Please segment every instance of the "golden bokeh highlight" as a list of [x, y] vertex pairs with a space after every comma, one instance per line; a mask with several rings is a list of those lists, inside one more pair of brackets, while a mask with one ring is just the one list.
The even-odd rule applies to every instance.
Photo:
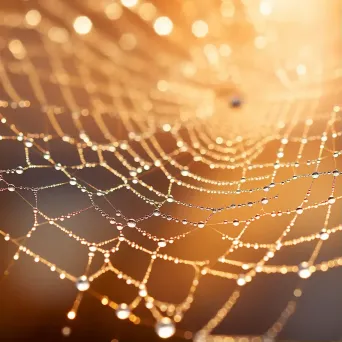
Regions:
[[132, 8], [136, 6], [138, 4], [139, 0], [121, 0], [121, 4], [126, 7], [128, 8]]
[[89, 33], [90, 33], [91, 30], [93, 25], [92, 24], [91, 20], [86, 16], [78, 16], [74, 21], [73, 25], [75, 32], [81, 35], [85, 35]]
[[122, 16], [123, 12], [122, 6], [118, 3], [116, 2], [112, 2], [114, 3], [110, 3], [106, 6], [104, 11], [107, 17], [111, 20], [117, 20]]
[[169, 17], [163, 16], [162, 17], [158, 17], [155, 21], [153, 26], [156, 33], [161, 36], [165, 36], [170, 35], [173, 29], [173, 24]]
[[208, 34], [209, 30], [208, 24], [203, 20], [196, 20], [192, 25], [192, 32], [196, 38], [203, 38]]
[[28, 11], [25, 16], [25, 19], [28, 25], [33, 26], [37, 26], [41, 21], [41, 15], [39, 11], [33, 9], [29, 11]]

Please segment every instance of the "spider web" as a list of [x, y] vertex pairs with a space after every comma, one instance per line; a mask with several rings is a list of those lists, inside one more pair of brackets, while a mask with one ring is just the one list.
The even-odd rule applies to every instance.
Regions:
[[[308, 278], [314, 273], [322, 273], [342, 265], [342, 259], [334, 247], [341, 230], [341, 188], [340, 184], [341, 128], [340, 108], [336, 102], [336, 91], [329, 87], [323, 94], [307, 98], [288, 97], [284, 99], [246, 103], [240, 108], [231, 108], [227, 102], [231, 92], [226, 89], [217, 91], [205, 86], [205, 77], [192, 81], [177, 71], [175, 65], [181, 65], [188, 74], [191, 70], [186, 57], [172, 45], [169, 51], [147, 35], [141, 35], [138, 48], [130, 52], [95, 26], [89, 35], [81, 36], [72, 32], [72, 23], [79, 12], [70, 5], [59, 1], [40, 1], [36, 7], [43, 16], [34, 26], [27, 16], [27, 7], [20, 13], [4, 12], [1, 16], [2, 46], [0, 65], [1, 93], [1, 196], [13, 204], [10, 220], [4, 219], [0, 233], [16, 250], [4, 275], [9, 275], [11, 267], [26, 256], [56, 273], [60, 279], [74, 283], [79, 291], [67, 314], [73, 320], [82, 308], [84, 293], [81, 285], [91, 284], [86, 293], [117, 312], [125, 302], [129, 310], [128, 319], [134, 324], [154, 325], [168, 316], [176, 327], [176, 335], [191, 339], [194, 332], [196, 341], [222, 341], [224, 332], [220, 326], [244, 297], [244, 290], [250, 287], [260, 278], [263, 286], [268, 286], [271, 277], [293, 277], [282, 307], [265, 328], [249, 340], [273, 339], [279, 335], [295, 310]], [[186, 316], [195, 317], [203, 296], [209, 297], [214, 285], [212, 279], [225, 281], [224, 290], [213, 307], [207, 307], [207, 317], [197, 317], [200, 326], [193, 326]], [[95, 2], [90, 2], [88, 10], [99, 24], [103, 16]], [[27, 221], [12, 233], [11, 228], [19, 209]], [[127, 25], [140, 27], [135, 12], [123, 14], [132, 16]], [[117, 284], [114, 293], [111, 282]]]

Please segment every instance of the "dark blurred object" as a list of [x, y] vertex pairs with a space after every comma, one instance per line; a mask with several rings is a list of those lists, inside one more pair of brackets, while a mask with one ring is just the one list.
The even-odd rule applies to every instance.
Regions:
[[241, 106], [243, 102], [241, 98], [237, 96], [234, 96], [230, 101], [231, 107], [233, 108], [237, 108], [241, 107]]

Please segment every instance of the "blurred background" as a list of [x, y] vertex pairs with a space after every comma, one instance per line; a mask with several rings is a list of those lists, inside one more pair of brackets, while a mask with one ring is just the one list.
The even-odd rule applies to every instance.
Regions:
[[[287, 227], [310, 187], [311, 194], [293, 228], [283, 241], [319, 234], [323, 227], [336, 230], [319, 248], [315, 264], [341, 257], [341, 242], [341, 177], [332, 176], [332, 170], [342, 170], [341, 106], [341, 24], [342, 4], [341, 0], [172, 0], [72, 0], [2, 0], [0, 4], [0, 165], [2, 179], [0, 187], [0, 341], [159, 341], [154, 328], [156, 320], [143, 301], [134, 310], [135, 322], [119, 320], [110, 305], [101, 305], [101, 295], [117, 303], [132, 303], [139, 291], [110, 271], [95, 278], [79, 305], [76, 319], [67, 319], [78, 292], [74, 281], [86, 272], [93, 274], [103, 267], [105, 257], [98, 250], [87, 270], [89, 248], [49, 222], [49, 217], [73, 234], [95, 244], [122, 236], [131, 243], [122, 242], [119, 249], [110, 253], [109, 262], [121, 272], [142, 281], [152, 257], [135, 246], [193, 262], [202, 261], [215, 270], [235, 274], [246, 273], [238, 265], [218, 262], [244, 227], [241, 222], [252, 221], [241, 241], [253, 244], [274, 244]], [[238, 301], [210, 334], [229, 337], [216, 341], [259, 341], [278, 319], [292, 298], [300, 279], [295, 271], [285, 274], [260, 272], [241, 291]], [[341, 340], [342, 295], [340, 289], [342, 274], [339, 266], [324, 272], [316, 272], [300, 286], [303, 295], [296, 297], [296, 311], [279, 330], [278, 340]], [[176, 332], [171, 341], [191, 340], [214, 317], [237, 287], [236, 280], [202, 272], [190, 303], [176, 326]], [[201, 267], [156, 258], [147, 285], [149, 295], [162, 303], [179, 304], [185, 300]], [[295, 266], [310, 259], [318, 244], [316, 239], [280, 248], [265, 264]], [[252, 265], [263, 258], [268, 249], [236, 248], [226, 259]], [[281, 144], [280, 139], [286, 136], [290, 142], [284, 147], [283, 167], [276, 171], [275, 185], [268, 193], [261, 190], [270, 183]], [[202, 230], [192, 223], [208, 221], [209, 210], [203, 210], [235, 205], [235, 209], [216, 213]], [[50, 263], [49, 267], [20, 251], [15, 261], [19, 245], [25, 246]], [[129, 183], [141, 196], [126, 188], [117, 172], [131, 181], [138, 179], [149, 185]], [[92, 202], [87, 194], [69, 182], [71, 177], [94, 194]], [[334, 189], [335, 201], [326, 220], [327, 209], [326, 202]], [[125, 218], [136, 219], [138, 229], [127, 229]], [[213, 182], [201, 182], [188, 176], [188, 172]], [[157, 203], [162, 203], [160, 216], [152, 215]], [[320, 155], [321, 137], [326, 134], [328, 138]], [[138, 172], [142, 159], [150, 168]], [[72, 278], [60, 280], [61, 269]], [[35, 229], [34, 207], [40, 210]], [[274, 217], [262, 215], [266, 212], [283, 213]], [[313, 181], [311, 174], [316, 171], [323, 174]], [[167, 241], [166, 247], [158, 248], [158, 240]], [[49, 272], [50, 265], [58, 266], [58, 272]], [[166, 171], [174, 181], [171, 190]], [[263, 197], [270, 198], [266, 205], [260, 202]], [[171, 193], [175, 202], [164, 200]], [[249, 171], [248, 165], [263, 165]], [[115, 248], [117, 240], [104, 248]], [[55, 167], [59, 162], [67, 173]], [[255, 201], [253, 206], [237, 206]], [[115, 226], [107, 217], [115, 217]], [[168, 214], [178, 220], [167, 220]], [[238, 218], [240, 225], [231, 224]]]

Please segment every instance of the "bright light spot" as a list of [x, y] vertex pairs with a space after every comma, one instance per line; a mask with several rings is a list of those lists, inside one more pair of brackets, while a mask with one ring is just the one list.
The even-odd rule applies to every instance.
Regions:
[[175, 327], [173, 323], [170, 318], [166, 317], [163, 317], [157, 322], [155, 328], [157, 335], [161, 338], [166, 339], [174, 335], [175, 331]]
[[79, 291], [83, 292], [88, 290], [90, 286], [90, 284], [86, 276], [82, 275], [84, 276], [82, 276], [76, 280], [76, 287]]
[[81, 35], [85, 35], [89, 33], [91, 31], [92, 27], [92, 23], [90, 19], [88, 17], [84, 16], [80, 16], [76, 18], [73, 24], [74, 29], [77, 33]]
[[117, 309], [116, 312], [117, 317], [122, 320], [127, 319], [130, 315], [130, 310], [127, 304], [123, 303], [124, 304], [120, 304]]
[[173, 24], [171, 20], [168, 17], [164, 16], [156, 19], [156, 20], [154, 23], [154, 29], [157, 34], [163, 36], [169, 35], [172, 32], [173, 28]]
[[68, 319], [72, 320], [75, 319], [76, 315], [75, 311], [69, 311], [67, 315]]
[[71, 332], [71, 328], [66, 326], [67, 327], [63, 327], [62, 331], [61, 331], [63, 336], [67, 337], [70, 336]]
[[223, 143], [223, 138], [221, 137], [217, 137], [216, 139], [216, 143], [219, 144], [219, 145]]
[[147, 295], [147, 291], [145, 289], [141, 289], [140, 291], [139, 289], [139, 296], [142, 297], [146, 297]]
[[41, 19], [41, 15], [39, 11], [35, 10], [31, 10], [27, 12], [25, 16], [25, 19], [28, 25], [32, 26], [36, 26], [40, 23]]
[[10, 51], [16, 59], [21, 59], [25, 58], [26, 54], [26, 52], [25, 48], [20, 40], [16, 39], [9, 41], [8, 47]]
[[146, 21], [150, 21], [153, 20], [156, 15], [156, 8], [152, 3], [146, 2], [142, 4], [141, 5], [139, 8], [139, 14], [142, 19]]
[[237, 284], [240, 286], [244, 286], [246, 283], [246, 279], [244, 275], [240, 275], [238, 279], [237, 280]]
[[260, 4], [259, 9], [261, 14], [265, 16], [267, 16], [271, 14], [272, 12], [272, 7], [269, 1], [262, 1]]
[[320, 234], [320, 239], [324, 241], [328, 239], [329, 237], [329, 233], [325, 231], [322, 231]]
[[201, 38], [205, 37], [208, 33], [209, 30], [208, 25], [205, 21], [201, 20], [196, 20], [192, 25], [192, 32], [197, 38]]
[[138, 4], [138, 0], [121, 0], [122, 5], [128, 8], [131, 8], [137, 5]]
[[311, 271], [308, 263], [306, 262], [302, 262], [299, 266], [298, 274], [300, 278], [305, 279], [309, 278], [311, 275]]
[[305, 75], [307, 70], [306, 66], [302, 64], [299, 64], [296, 69], [297, 74], [300, 75]]
[[164, 124], [162, 128], [163, 128], [163, 131], [167, 132], [171, 131], [171, 125], [167, 123], [165, 124]]
[[110, 3], [105, 7], [104, 11], [107, 17], [111, 20], [116, 20], [120, 18], [123, 12], [122, 6], [120, 4], [116, 3]]
[[162, 248], [165, 247], [166, 247], [167, 244], [165, 240], [163, 239], [158, 241], [158, 246]]
[[103, 297], [101, 300], [102, 305], [108, 305], [109, 301], [107, 297]]

